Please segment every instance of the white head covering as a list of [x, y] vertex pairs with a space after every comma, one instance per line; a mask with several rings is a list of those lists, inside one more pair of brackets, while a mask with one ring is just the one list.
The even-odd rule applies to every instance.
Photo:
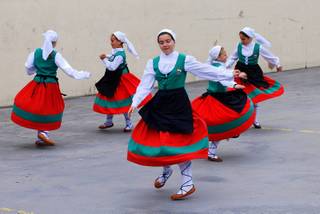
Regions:
[[271, 47], [271, 43], [261, 35], [255, 32], [255, 30], [249, 27], [245, 27], [240, 31], [242, 32], [249, 36], [251, 38], [255, 38], [258, 43], [267, 47]]
[[160, 34], [163, 33], [167, 33], [171, 35], [175, 42], [176, 40], [176, 35], [172, 30], [168, 29], [163, 29], [158, 33], [158, 37], [157, 35], [158, 38]]
[[209, 56], [207, 62], [210, 64], [219, 57], [220, 52], [222, 48], [222, 46], [216, 45], [218, 46], [214, 46], [209, 52]]
[[44, 33], [43, 34], [44, 38], [44, 42], [42, 48], [42, 58], [45, 60], [47, 60], [48, 56], [50, 55], [53, 50], [52, 42], [56, 42], [58, 39], [58, 34], [56, 32], [52, 30], [49, 30]]
[[112, 34], [119, 40], [125, 44], [126, 44], [128, 51], [138, 59], [139, 59], [139, 56], [135, 49], [133, 45], [128, 39], [125, 34], [125, 33], [118, 31], [117, 31]]

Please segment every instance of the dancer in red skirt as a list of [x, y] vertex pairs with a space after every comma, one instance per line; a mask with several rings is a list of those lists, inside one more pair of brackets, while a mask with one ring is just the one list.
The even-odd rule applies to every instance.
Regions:
[[134, 129], [128, 145], [128, 160], [139, 165], [150, 166], [163, 166], [163, 171], [159, 177], [157, 177], [154, 183], [155, 188], [159, 188], [163, 187], [171, 175], [173, 171], [170, 165], [178, 164], [182, 175], [182, 183], [179, 191], [171, 196], [172, 201], [182, 199], [196, 191], [192, 180], [191, 163], [191, 159], [207, 158], [208, 149], [208, 136], [207, 127], [205, 123], [196, 113], [192, 111], [191, 104], [185, 89], [185, 83], [187, 72], [191, 73], [202, 78], [217, 81], [228, 80], [234, 76], [232, 72], [216, 68], [207, 64], [203, 64], [199, 62], [192, 56], [174, 51], [176, 38], [175, 33], [168, 29], [161, 30], [157, 37], [157, 41], [161, 50], [161, 55], [148, 61], [142, 80], [133, 99], [129, 114], [135, 110], [146, 96], [150, 93], [153, 88], [155, 81], [157, 81], [159, 89], [152, 99], [139, 111], [142, 118]]
[[[266, 47], [271, 47], [271, 43], [259, 34], [255, 32], [252, 28], [246, 27], [239, 32], [240, 41], [235, 51], [231, 56], [227, 63], [227, 68], [231, 67], [236, 60], [237, 62], [235, 68], [246, 73], [247, 75], [247, 81], [236, 80], [240, 83], [245, 85], [246, 87], [244, 90], [252, 100], [255, 104], [256, 114], [258, 107], [257, 103], [282, 95], [284, 93], [284, 89], [282, 85], [278, 82], [264, 75], [262, 70], [258, 64], [258, 60], [260, 55], [268, 62], [269, 68], [273, 68], [276, 67], [277, 71], [282, 71], [280, 64], [279, 58], [273, 55]], [[253, 123], [254, 127], [260, 129], [261, 126], [256, 115], [255, 123]]]
[[[208, 154], [208, 160], [218, 162], [222, 162], [222, 159], [216, 154], [218, 145], [221, 140], [239, 136], [243, 132], [247, 130], [251, 126], [254, 121], [255, 115], [253, 102], [251, 100], [243, 90], [244, 86], [235, 83], [231, 77], [229, 85], [233, 84], [232, 88], [224, 86], [219, 82], [209, 81], [207, 92], [201, 96], [194, 99], [192, 103], [193, 110], [198, 113], [208, 126], [208, 135], [210, 140]], [[227, 59], [227, 54], [223, 47], [219, 46], [214, 46], [209, 53], [208, 63], [218, 69], [225, 70], [226, 68], [225, 63]], [[245, 77], [246, 73], [241, 72], [238, 77]]]
[[[113, 126], [113, 114], [124, 114], [126, 125], [123, 132], [128, 132], [132, 130], [133, 125], [127, 113], [131, 105], [133, 96], [140, 81], [136, 76], [129, 72], [126, 61], [126, 55], [122, 45], [126, 44], [129, 52], [137, 58], [139, 57], [132, 43], [128, 39], [124, 33], [117, 31], [112, 34], [110, 38], [112, 49], [111, 55], [107, 56], [101, 53], [100, 58], [106, 67], [106, 72], [104, 77], [96, 84], [98, 91], [93, 107], [94, 111], [102, 114], [106, 114], [106, 122], [98, 127], [101, 129], [106, 129]], [[141, 104], [141, 106], [151, 99], [151, 93]]]
[[72, 68], [64, 58], [55, 49], [58, 37], [57, 33], [49, 29], [44, 35], [44, 42], [42, 48], [38, 48], [29, 55], [25, 65], [28, 76], [36, 74], [33, 80], [30, 82], [16, 95], [11, 116], [12, 121], [21, 126], [27, 128], [38, 130], [37, 136], [36, 145], [54, 145], [54, 141], [49, 138], [49, 132], [47, 131], [58, 129], [61, 125], [62, 117], [64, 109], [64, 104], [59, 87], [57, 73], [58, 68], [62, 69], [67, 75], [75, 79], [86, 79], [90, 77], [90, 73], [83, 71], [78, 71]]

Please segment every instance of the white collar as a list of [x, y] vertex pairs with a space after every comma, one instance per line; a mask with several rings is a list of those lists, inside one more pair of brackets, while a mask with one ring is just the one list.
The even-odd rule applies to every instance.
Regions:
[[161, 58], [165, 58], [163, 59], [176, 57], [178, 56], [178, 52], [177, 51], [173, 51], [173, 52], [167, 55], [165, 53], [161, 52], [160, 57]]
[[242, 45], [245, 47], [250, 48], [255, 45], [255, 42], [253, 41], [247, 45]]

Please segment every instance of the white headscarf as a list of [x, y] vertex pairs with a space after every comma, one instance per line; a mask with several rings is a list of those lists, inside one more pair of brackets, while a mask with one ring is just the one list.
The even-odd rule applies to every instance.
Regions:
[[214, 46], [209, 52], [209, 56], [207, 62], [210, 64], [218, 58], [222, 48], [222, 46], [216, 45], [218, 46]]
[[125, 33], [118, 31], [117, 31], [112, 34], [119, 40], [125, 44], [126, 44], [128, 51], [138, 59], [139, 59], [139, 56], [135, 49], [133, 45], [128, 39], [125, 34]]
[[167, 33], [171, 35], [175, 42], [176, 40], [176, 35], [172, 30], [168, 29], [162, 29], [158, 34], [158, 38], [159, 36], [159, 35], [163, 33]]
[[261, 35], [255, 32], [255, 30], [249, 27], [245, 27], [240, 31], [242, 32], [249, 36], [251, 38], [255, 38], [257, 42], [266, 47], [271, 47], [271, 43]]
[[52, 45], [52, 42], [56, 42], [58, 39], [58, 35], [55, 31], [51, 30], [49, 30], [44, 33], [43, 34], [44, 38], [44, 42], [42, 48], [42, 58], [45, 60], [47, 60], [48, 57], [54, 49]]

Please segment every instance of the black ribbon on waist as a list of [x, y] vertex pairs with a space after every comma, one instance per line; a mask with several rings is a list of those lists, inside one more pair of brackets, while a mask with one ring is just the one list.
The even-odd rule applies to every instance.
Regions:
[[[37, 74], [35, 77], [39, 77], [40, 79], [39, 83], [38, 81], [37, 84], [37, 85], [33, 90], [31, 97], [35, 94], [36, 89], [38, 88], [40, 84], [44, 84], [45, 87], [47, 87], [47, 85], [46, 80], [50, 78], [55, 80], [57, 83], [58, 85], [59, 83], [58, 78], [56, 76], [48, 75]], [[63, 96], [67, 96], [67, 94], [63, 93], [60, 92], [61, 95]]]

